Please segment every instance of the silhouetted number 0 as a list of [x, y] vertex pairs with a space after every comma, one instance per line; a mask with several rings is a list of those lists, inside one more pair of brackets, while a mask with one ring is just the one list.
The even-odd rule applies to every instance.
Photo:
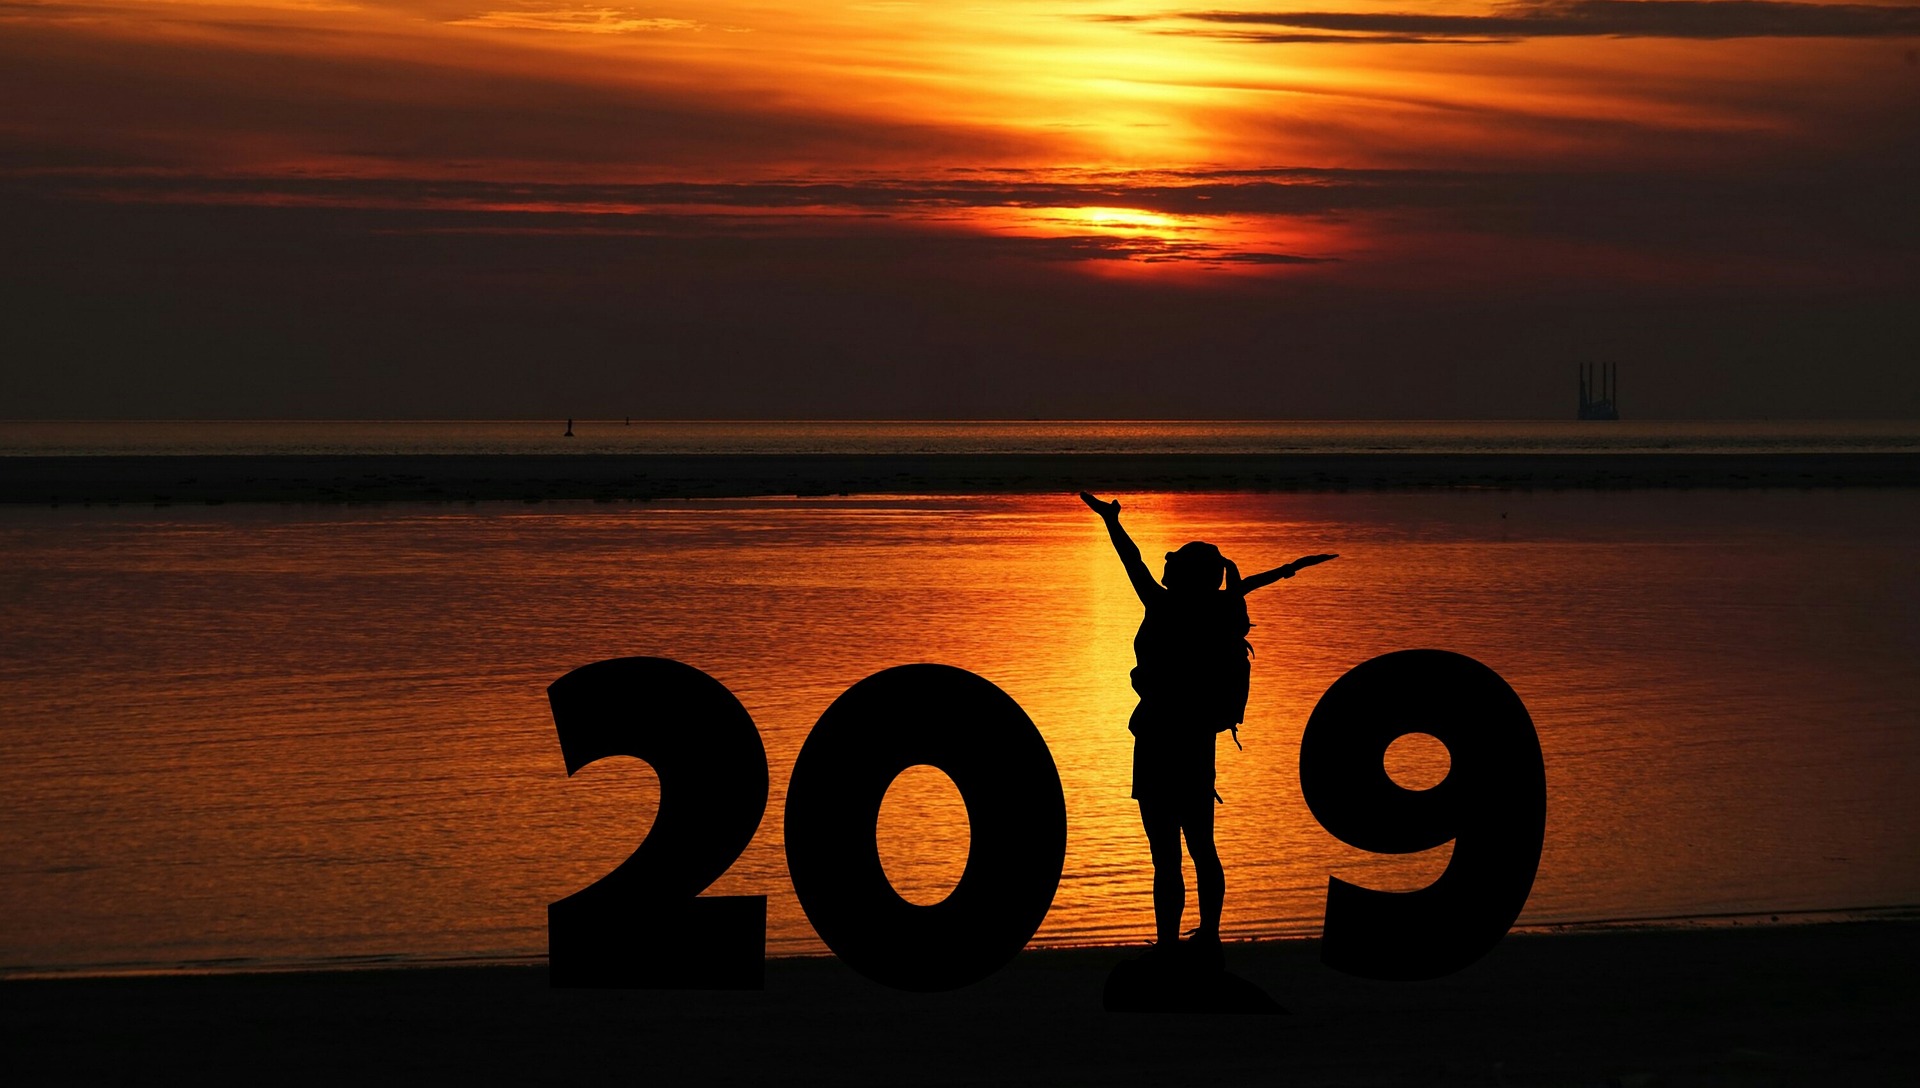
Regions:
[[[852, 968], [891, 987], [925, 991], [965, 986], [997, 971], [1032, 938], [1052, 903], [1064, 862], [1067, 817], [1058, 772], [1042, 737], [1019, 705], [989, 681], [962, 669], [921, 663], [884, 670], [853, 686], [827, 709], [802, 747], [789, 784], [785, 821], [788, 866], [800, 904], [822, 939]], [[1498, 675], [1470, 658], [1437, 650], [1409, 650], [1374, 658], [1348, 672], [1319, 700], [1303, 737], [1299, 767], [1303, 791], [1314, 816], [1341, 840], [1374, 853], [1409, 853], [1455, 842], [1449, 867], [1431, 887], [1410, 893], [1382, 893], [1330, 878], [1322, 959], [1342, 972], [1382, 979], [1433, 979], [1482, 957], [1507, 932], [1530, 893], [1545, 831], [1544, 765], [1525, 706]], [[550, 965], [554, 985], [758, 988], [764, 979], [765, 896], [700, 897], [747, 846], [764, 813], [769, 781], [764, 747], [748, 713], [724, 686], [692, 667], [664, 658], [613, 659], [578, 668], [548, 688], [568, 773], [608, 755], [633, 755], [653, 765], [662, 791], [654, 826], [635, 853], [600, 881], [549, 907]], [[971, 842], [961, 880], [945, 901], [910, 905], [890, 886], [878, 857], [876, 827], [884, 792], [902, 770], [923, 763], [947, 772], [967, 805]], [[1391, 741], [1415, 731], [1438, 737], [1452, 756], [1448, 776], [1429, 791], [1406, 791], [1388, 778], [1382, 760]]]
[[[900, 989], [925, 991], [955, 988], [985, 978], [1013, 958], [1037, 929], [1049, 909], [1063, 867], [1067, 829], [1064, 796], [1055, 765], [1040, 733], [1017, 703], [992, 683], [966, 670], [931, 663], [889, 668], [854, 685], [827, 709], [801, 748], [789, 786], [785, 818], [786, 855], [796, 895], [819, 936], [845, 962], [870, 978]], [[902, 770], [924, 763], [950, 776], [966, 804], [971, 842], [962, 877], [947, 898], [933, 905], [912, 905], [896, 893], [884, 872], [877, 852], [876, 826], [885, 791]]]
[[[1414, 892], [1383, 893], [1330, 877], [1322, 949], [1323, 962], [1348, 974], [1377, 979], [1431, 979], [1457, 971], [1485, 955], [1507, 932], [1528, 898], [1543, 845], [1546, 801], [1543, 758], [1533, 724], [1522, 702], [1498, 674], [1470, 657], [1424, 648], [1391, 653], [1362, 663], [1337, 680], [1318, 701], [1303, 735], [1299, 768], [1303, 796], [1316, 819], [1337, 838], [1366, 851], [1391, 854], [1418, 852], [1454, 841], [1450, 864], [1434, 884]], [[1382, 757], [1393, 740], [1411, 733], [1430, 733], [1448, 748], [1451, 766], [1443, 781], [1427, 790], [1409, 791], [1390, 780]]]

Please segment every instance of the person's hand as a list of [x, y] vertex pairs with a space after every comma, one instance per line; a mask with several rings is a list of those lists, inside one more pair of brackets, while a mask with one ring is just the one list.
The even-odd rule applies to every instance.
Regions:
[[1301, 569], [1328, 561], [1339, 557], [1337, 553], [1304, 556], [1287, 565], [1283, 577], [1290, 577]]
[[1099, 500], [1091, 494], [1083, 491], [1078, 494], [1084, 503], [1104, 519], [1109, 519], [1117, 517], [1120, 511], [1120, 504], [1117, 500], [1105, 502]]

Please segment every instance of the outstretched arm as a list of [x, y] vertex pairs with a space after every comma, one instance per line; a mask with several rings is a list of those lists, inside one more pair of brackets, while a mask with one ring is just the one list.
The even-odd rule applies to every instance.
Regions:
[[1237, 578], [1237, 570], [1229, 563], [1228, 588], [1246, 594], [1284, 578], [1290, 578], [1300, 570], [1338, 557], [1337, 554], [1320, 554], [1302, 557], [1288, 564], [1241, 579]]
[[1120, 505], [1118, 501], [1103, 502], [1087, 492], [1080, 492], [1080, 498], [1103, 519], [1116, 552], [1119, 556], [1138, 597], [1145, 603], [1163, 590], [1145, 564], [1140, 551], [1119, 522]]

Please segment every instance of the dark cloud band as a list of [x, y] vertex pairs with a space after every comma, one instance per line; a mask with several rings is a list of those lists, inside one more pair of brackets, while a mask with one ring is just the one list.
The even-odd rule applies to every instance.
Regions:
[[[1210, 27], [1168, 27], [1161, 32], [1211, 35], [1274, 43], [1387, 44], [1462, 44], [1504, 42], [1533, 38], [1597, 37], [1720, 40], [1742, 38], [1896, 38], [1920, 36], [1920, 7], [1908, 6], [1799, 3], [1782, 0], [1564, 0], [1550, 3], [1500, 5], [1489, 15], [1297, 11], [1204, 11], [1173, 14], [1163, 17]], [[1158, 21], [1159, 17], [1124, 16], [1111, 21]]]

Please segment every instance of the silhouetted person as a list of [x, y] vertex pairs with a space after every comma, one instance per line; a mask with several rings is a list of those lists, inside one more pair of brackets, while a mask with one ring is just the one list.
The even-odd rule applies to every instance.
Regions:
[[1197, 961], [1216, 967], [1220, 965], [1220, 925], [1224, 896], [1224, 873], [1213, 840], [1215, 734], [1236, 728], [1244, 716], [1249, 674], [1245, 594], [1336, 556], [1315, 554], [1244, 579], [1214, 545], [1196, 541], [1167, 554], [1162, 579], [1156, 582], [1119, 520], [1120, 505], [1082, 492], [1080, 498], [1100, 515], [1146, 613], [1134, 640], [1136, 662], [1131, 683], [1140, 698], [1128, 725], [1135, 737], [1132, 796], [1138, 801], [1154, 867], [1153, 895], [1157, 940], [1149, 955], [1162, 958], [1177, 948], [1185, 895], [1180, 856], [1182, 833], [1194, 864], [1201, 918], [1187, 945]]

